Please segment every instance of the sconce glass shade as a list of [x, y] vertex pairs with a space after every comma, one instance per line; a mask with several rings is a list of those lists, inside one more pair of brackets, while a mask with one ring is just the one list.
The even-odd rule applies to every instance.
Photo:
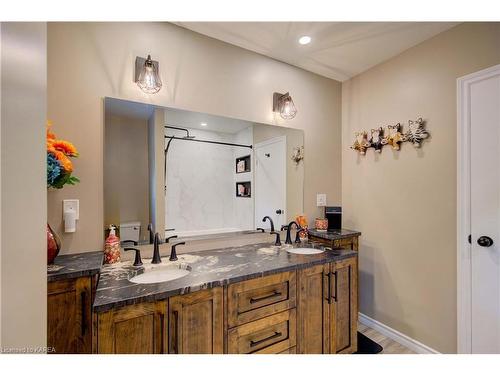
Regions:
[[[143, 92], [150, 94], [158, 93], [162, 87], [161, 79], [159, 73], [159, 63], [152, 60], [149, 54], [147, 58], [144, 62], [140, 68], [138, 75], [136, 70], [136, 82]], [[136, 60], [136, 69], [139, 69], [138, 65]]]
[[274, 93], [273, 100], [273, 112], [279, 112], [281, 117], [284, 119], [292, 119], [297, 115], [297, 110], [291, 97], [289, 93], [283, 94], [278, 93]]

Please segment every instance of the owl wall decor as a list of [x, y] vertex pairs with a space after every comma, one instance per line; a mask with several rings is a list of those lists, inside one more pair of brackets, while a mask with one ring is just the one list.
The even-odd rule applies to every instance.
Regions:
[[408, 120], [408, 129], [404, 136], [404, 140], [413, 144], [416, 149], [420, 147], [424, 139], [428, 138], [429, 134], [425, 128], [424, 122], [422, 118], [418, 118], [416, 121]]
[[425, 139], [429, 138], [431, 136], [425, 127], [426, 123], [422, 117], [418, 117], [416, 121], [410, 120], [408, 122], [408, 128], [403, 132], [402, 126], [399, 122], [394, 125], [388, 125], [384, 127], [380, 127], [370, 130], [370, 137], [368, 140], [368, 131], [363, 131], [355, 132], [355, 138], [354, 142], [351, 146], [351, 149], [355, 150], [361, 155], [365, 155], [368, 148], [373, 148], [376, 153], [381, 153], [383, 146], [390, 145], [393, 150], [398, 151], [400, 150], [400, 146], [405, 142], [411, 143], [415, 148], [419, 148]]
[[366, 149], [371, 146], [368, 140], [368, 136], [366, 131], [362, 131], [360, 132], [356, 132], [355, 135], [355, 140], [352, 146], [351, 147], [352, 149], [357, 151], [361, 155], [365, 155], [366, 153]]

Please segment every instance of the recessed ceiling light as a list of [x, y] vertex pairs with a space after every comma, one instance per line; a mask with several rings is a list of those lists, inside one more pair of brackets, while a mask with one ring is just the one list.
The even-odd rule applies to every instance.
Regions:
[[312, 39], [311, 38], [310, 36], [303, 36], [301, 37], [300, 37], [298, 41], [301, 45], [305, 45], [310, 43]]
[[207, 126], [207, 123], [203, 122], [200, 124], [200, 125], [204, 127]]

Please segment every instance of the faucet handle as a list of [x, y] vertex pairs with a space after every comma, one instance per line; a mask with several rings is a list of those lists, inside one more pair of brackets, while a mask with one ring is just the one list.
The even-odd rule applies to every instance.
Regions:
[[277, 236], [276, 237], [275, 246], [279, 246], [283, 245], [281, 243], [280, 234], [279, 232], [271, 231], [270, 234], [273, 235], [273, 234]]
[[170, 236], [165, 239], [165, 243], [169, 243], [169, 240], [174, 238], [178, 238], [178, 235], [173, 235], [171, 236]]
[[140, 253], [140, 250], [135, 248], [124, 248], [124, 251], [135, 251], [135, 259], [133, 265], [134, 266], [141, 266], [143, 265]]
[[185, 242], [180, 242], [173, 244], [171, 247], [171, 252], [169, 260], [171, 261], [175, 261], [178, 260], [176, 252], [176, 247], [179, 245], [185, 245]]
[[138, 242], [133, 240], [125, 240], [121, 241], [121, 243], [122, 245], [126, 243], [132, 243], [134, 246], [138, 246]]
[[262, 233], [266, 233], [265, 232], [264, 228], [259, 227], [255, 229], [258, 231], [261, 231]]

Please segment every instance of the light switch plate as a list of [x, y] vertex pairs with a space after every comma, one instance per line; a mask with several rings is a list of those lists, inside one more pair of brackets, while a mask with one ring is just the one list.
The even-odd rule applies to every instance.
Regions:
[[320, 193], [321, 194], [317, 194], [317, 206], [320, 207], [326, 206], [326, 194]]
[[72, 210], [76, 211], [76, 220], [79, 220], [79, 200], [77, 199], [66, 199], [68, 200], [63, 200], [63, 219], [64, 217], [64, 212], [68, 210]]

